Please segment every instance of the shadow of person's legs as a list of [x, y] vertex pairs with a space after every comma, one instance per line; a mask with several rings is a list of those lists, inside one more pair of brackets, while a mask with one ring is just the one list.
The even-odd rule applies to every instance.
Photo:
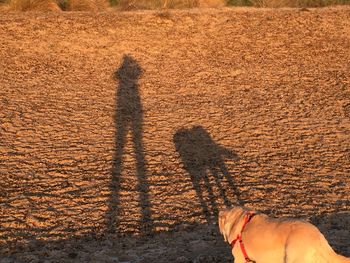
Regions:
[[228, 199], [226, 192], [226, 190], [223, 186], [222, 188], [221, 180], [222, 176], [220, 174], [219, 169], [216, 167], [214, 166], [210, 168], [212, 174], [215, 179], [216, 184], [220, 192], [220, 195], [221, 197], [224, 201], [226, 207], [228, 207], [232, 206], [232, 202]]
[[[241, 196], [236, 184], [233, 180], [232, 177], [229, 172], [225, 163], [224, 160], [221, 160], [218, 165], [218, 167], [221, 173], [223, 174], [227, 181], [229, 185], [229, 188], [233, 191], [235, 196], [236, 196], [237, 201], [236, 202], [237, 205], [243, 206], [244, 204], [243, 199], [242, 201]], [[232, 206], [232, 203], [231, 204]]]
[[152, 232], [152, 223], [150, 206], [149, 189], [149, 185], [146, 177], [145, 160], [144, 151], [142, 141], [142, 119], [136, 118], [134, 122], [132, 127], [133, 135], [133, 141], [135, 153], [136, 163], [136, 174], [138, 181], [137, 189], [139, 194], [139, 203], [141, 210], [141, 232], [145, 234]]
[[200, 180], [202, 177], [206, 177], [205, 170], [197, 169], [199, 170], [191, 169], [190, 175], [193, 187], [194, 187], [197, 196], [207, 223], [211, 222], [210, 211], [209, 207], [204, 198], [203, 194], [203, 190], [200, 184]]
[[120, 202], [119, 198], [120, 180], [122, 168], [122, 160], [127, 131], [127, 122], [120, 116], [120, 112], [117, 111], [116, 117], [118, 116], [115, 121], [116, 130], [115, 141], [115, 151], [113, 159], [112, 174], [111, 180], [109, 188], [110, 192], [110, 196], [108, 204], [107, 217], [107, 231], [113, 233], [117, 231], [118, 225], [118, 216], [119, 202]]

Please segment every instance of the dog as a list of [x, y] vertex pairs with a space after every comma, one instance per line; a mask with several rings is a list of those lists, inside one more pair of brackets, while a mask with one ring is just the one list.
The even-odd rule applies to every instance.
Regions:
[[320, 231], [314, 225], [300, 220], [284, 219], [273, 219], [262, 213], [247, 208], [239, 207], [225, 210], [219, 212], [218, 220], [220, 232], [223, 236], [225, 241], [231, 245], [232, 253], [236, 263], [256, 262], [257, 263], [350, 263], [350, 259], [336, 254]]

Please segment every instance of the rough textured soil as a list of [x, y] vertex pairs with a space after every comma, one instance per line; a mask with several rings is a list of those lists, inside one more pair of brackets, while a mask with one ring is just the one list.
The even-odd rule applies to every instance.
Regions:
[[237, 204], [249, 206], [273, 216], [284, 216], [308, 219], [318, 226], [338, 253], [350, 256], [350, 7], [302, 10], [290, 9], [273, 10], [231, 9], [159, 12], [101, 13], [0, 13], [0, 262], [232, 262], [229, 248], [217, 231], [216, 218], [218, 209]]

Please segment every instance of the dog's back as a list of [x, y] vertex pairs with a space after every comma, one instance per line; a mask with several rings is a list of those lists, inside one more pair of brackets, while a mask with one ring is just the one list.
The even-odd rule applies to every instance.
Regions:
[[[305, 221], [288, 219], [274, 219], [260, 213], [256, 213], [254, 217], [246, 226], [242, 235], [244, 244], [248, 253], [252, 260], [261, 263], [350, 263], [350, 259], [344, 257], [336, 254], [317, 227]], [[235, 236], [237, 232], [234, 227], [225, 227], [230, 225], [229, 221], [236, 219], [234, 215], [241, 210], [236, 208], [222, 213], [219, 222], [220, 231], [228, 242]], [[233, 248], [233, 254], [237, 262], [245, 262], [239, 246]]]

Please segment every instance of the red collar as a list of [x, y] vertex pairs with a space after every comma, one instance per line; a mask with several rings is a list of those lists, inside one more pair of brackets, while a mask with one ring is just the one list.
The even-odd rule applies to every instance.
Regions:
[[242, 228], [240, 232], [237, 236], [230, 244], [232, 249], [233, 249], [237, 241], [239, 241], [241, 249], [242, 252], [247, 263], [248, 262], [254, 262], [249, 258], [244, 245], [243, 242], [242, 237], [242, 233], [244, 230], [249, 221], [253, 218], [255, 214], [253, 211], [249, 211], [248, 213], [247, 211], [244, 217], [244, 222]]

